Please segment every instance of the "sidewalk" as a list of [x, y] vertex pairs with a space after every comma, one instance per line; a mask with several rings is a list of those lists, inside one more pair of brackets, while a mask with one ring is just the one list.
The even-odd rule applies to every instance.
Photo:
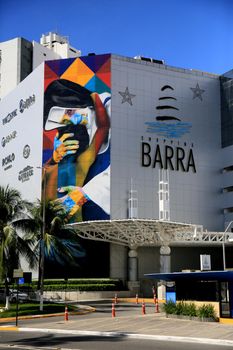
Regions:
[[[131, 310], [128, 309], [129, 304], [116, 304], [116, 317], [112, 317], [111, 312], [111, 304], [102, 311], [103, 315], [97, 313], [80, 316], [70, 316], [69, 321], [65, 321], [63, 316], [60, 321], [53, 322], [51, 318], [44, 319], [42, 323], [37, 320], [33, 320], [28, 328], [24, 320], [20, 322], [19, 331], [38, 331], [50, 333], [70, 334], [96, 336], [117, 336], [150, 339], [178, 341], [185, 341], [189, 342], [228, 345], [233, 348], [233, 325], [223, 324], [216, 322], [205, 322], [166, 318], [165, 313], [156, 313], [153, 305], [147, 305], [145, 316], [141, 311], [141, 305]], [[0, 329], [6, 328], [1, 326]]]

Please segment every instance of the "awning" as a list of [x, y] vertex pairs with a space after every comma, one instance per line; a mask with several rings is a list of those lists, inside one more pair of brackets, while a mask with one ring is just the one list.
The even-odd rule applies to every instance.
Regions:
[[207, 281], [233, 281], [233, 271], [200, 271], [196, 272], [184, 272], [162, 273], [155, 273], [147, 274], [144, 276], [153, 279], [161, 280], [166, 281], [180, 281], [184, 280]]
[[227, 233], [221, 232], [213, 232], [203, 231], [203, 227], [199, 225], [152, 219], [117, 219], [115, 220], [101, 220], [78, 222], [66, 225], [74, 228], [79, 236], [85, 239], [108, 242], [131, 247], [168, 245], [173, 246], [192, 246], [197, 245], [206, 246], [221, 245], [225, 239], [226, 244], [227, 242]]

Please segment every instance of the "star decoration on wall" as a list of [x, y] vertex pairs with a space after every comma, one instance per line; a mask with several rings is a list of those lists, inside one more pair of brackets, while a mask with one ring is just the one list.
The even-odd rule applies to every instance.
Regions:
[[193, 92], [193, 99], [198, 98], [202, 101], [203, 100], [202, 98], [202, 94], [206, 91], [202, 89], [200, 89], [200, 88], [198, 83], [197, 83], [195, 88], [190, 88]]
[[118, 93], [122, 96], [122, 100], [121, 102], [122, 104], [126, 102], [128, 102], [131, 106], [133, 105], [132, 101], [132, 97], [133, 99], [136, 95], [130, 93], [128, 87], [126, 87], [125, 92], [118, 91], [120, 92]]

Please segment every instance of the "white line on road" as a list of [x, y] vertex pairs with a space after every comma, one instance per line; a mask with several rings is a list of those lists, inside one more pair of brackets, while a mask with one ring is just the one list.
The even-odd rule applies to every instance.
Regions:
[[75, 348], [75, 349], [59, 347], [40, 347], [30, 346], [17, 344], [0, 344], [0, 348], [2, 348], [6, 349], [8, 346], [11, 349], [17, 348], [15, 349], [32, 350], [80, 350], [82, 349]]
[[52, 329], [30, 328], [23, 327], [19, 327], [18, 331], [27, 332], [37, 332], [57, 334], [82, 335], [94, 336], [105, 337], [114, 337], [118, 338], [120, 337], [124, 338], [152, 340], [165, 341], [177, 342], [190, 343], [210, 344], [214, 345], [229, 346], [233, 347], [233, 341], [231, 340], [222, 339], [204, 338], [185, 337], [177, 336], [150, 335], [146, 334], [139, 334], [119, 332], [113, 332], [91, 331], [82, 331], [72, 330]]

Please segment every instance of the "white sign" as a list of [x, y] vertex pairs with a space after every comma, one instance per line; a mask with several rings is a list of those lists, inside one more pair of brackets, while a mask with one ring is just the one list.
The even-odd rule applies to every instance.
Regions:
[[23, 270], [21, 269], [14, 269], [13, 272], [13, 278], [19, 278], [23, 277]]
[[200, 267], [201, 271], [207, 271], [211, 270], [211, 257], [210, 255], [206, 255], [202, 254], [204, 255], [200, 255]]
[[1, 185], [4, 186], [8, 185], [20, 191], [23, 198], [30, 201], [34, 201], [41, 196], [41, 170], [36, 168], [42, 164], [42, 143], [43, 121], [43, 95], [44, 73], [44, 65], [42, 65], [34, 71], [0, 102], [0, 171]]

